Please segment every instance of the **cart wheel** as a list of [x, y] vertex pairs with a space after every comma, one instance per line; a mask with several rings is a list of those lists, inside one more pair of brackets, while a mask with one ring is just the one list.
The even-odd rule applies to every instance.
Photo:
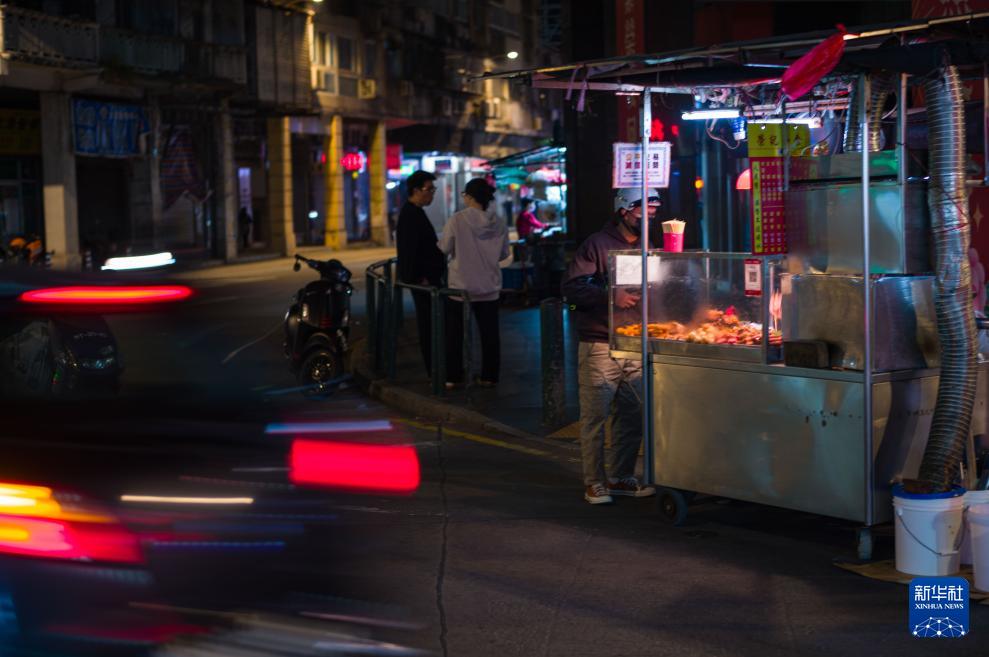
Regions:
[[684, 493], [676, 489], [668, 488], [660, 488], [657, 495], [660, 513], [664, 520], [675, 526], [681, 526], [684, 522], [688, 514], [688, 503]]
[[871, 561], [873, 552], [873, 539], [871, 527], [864, 527], [857, 530], [857, 555], [859, 560], [864, 561]]

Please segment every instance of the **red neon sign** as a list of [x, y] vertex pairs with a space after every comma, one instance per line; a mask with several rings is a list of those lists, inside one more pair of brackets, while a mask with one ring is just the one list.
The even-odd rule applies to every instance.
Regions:
[[340, 161], [342, 167], [348, 171], [358, 171], [364, 168], [365, 162], [365, 158], [363, 154], [359, 152], [351, 152], [345, 154]]

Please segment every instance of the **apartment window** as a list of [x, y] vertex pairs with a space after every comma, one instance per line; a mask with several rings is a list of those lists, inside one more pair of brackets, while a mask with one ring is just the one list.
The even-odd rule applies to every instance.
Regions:
[[377, 44], [373, 41], [367, 41], [365, 44], [364, 58], [363, 65], [364, 77], [373, 78], [377, 76]]
[[336, 54], [337, 68], [348, 71], [355, 71], [353, 40], [346, 37], [338, 37], [336, 41]]
[[324, 32], [318, 32], [315, 41], [316, 54], [315, 59], [318, 66], [333, 67], [333, 40], [332, 36]]

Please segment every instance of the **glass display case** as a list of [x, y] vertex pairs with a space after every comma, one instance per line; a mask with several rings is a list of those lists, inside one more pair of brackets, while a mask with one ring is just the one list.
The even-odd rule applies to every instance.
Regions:
[[[782, 256], [756, 256], [739, 253], [695, 252], [673, 253], [654, 251], [648, 257], [648, 319], [649, 347], [650, 353], [767, 364], [779, 362], [782, 356], [781, 290]], [[642, 311], [639, 301], [642, 288], [642, 256], [640, 251], [617, 251], [609, 253], [609, 321], [611, 350], [641, 353]]]

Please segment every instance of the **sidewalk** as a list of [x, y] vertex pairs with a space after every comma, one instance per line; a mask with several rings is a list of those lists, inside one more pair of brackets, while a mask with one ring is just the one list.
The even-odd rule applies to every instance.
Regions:
[[[577, 337], [568, 313], [564, 310], [566, 404], [565, 422], [558, 426], [544, 425], [542, 421], [542, 389], [539, 306], [525, 308], [503, 305], [500, 314], [501, 338], [501, 378], [496, 388], [467, 387], [448, 391], [441, 397], [433, 396], [420, 352], [413, 306], [406, 294], [405, 314], [396, 355], [396, 377], [392, 382], [380, 379], [371, 374], [364, 341], [355, 344], [353, 367], [356, 376], [373, 397], [408, 413], [452, 421], [479, 430], [493, 430], [519, 437], [577, 438], [575, 423], [578, 417], [577, 386]], [[473, 332], [473, 377], [477, 374], [480, 362], [480, 346], [475, 324]]]

